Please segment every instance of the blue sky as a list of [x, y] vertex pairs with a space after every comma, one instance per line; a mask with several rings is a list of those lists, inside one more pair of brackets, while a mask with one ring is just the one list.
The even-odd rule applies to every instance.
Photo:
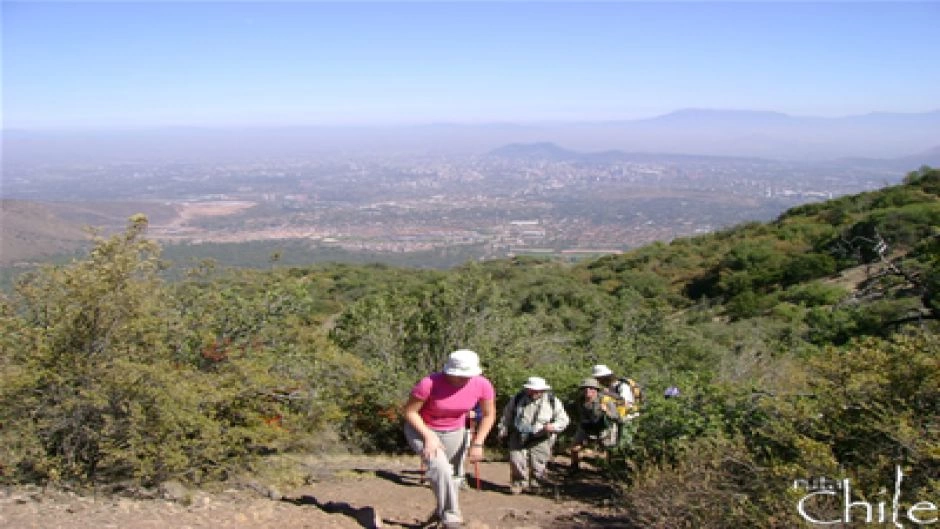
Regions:
[[874, 112], [922, 112], [940, 108], [940, 2], [791, 3], [489, 2], [444, 3], [202, 2], [14, 2], [2, 1], [3, 128], [94, 128], [181, 125], [214, 126], [521, 122], [646, 118], [684, 108], [771, 110], [796, 115], [838, 116]]

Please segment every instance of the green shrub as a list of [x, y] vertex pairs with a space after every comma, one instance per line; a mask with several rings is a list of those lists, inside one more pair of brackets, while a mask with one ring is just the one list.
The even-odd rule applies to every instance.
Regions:
[[657, 528], [722, 529], [733, 527], [760, 529], [787, 529], [800, 526], [801, 521], [794, 507], [795, 503], [788, 489], [792, 481], [779, 476], [756, 459], [741, 437], [728, 438], [719, 436], [699, 439], [688, 442], [681, 458], [667, 466], [654, 466], [637, 471], [634, 483], [622, 498], [623, 512], [629, 527]]
[[789, 288], [780, 295], [781, 299], [785, 301], [807, 307], [831, 305], [836, 303], [846, 296], [847, 292], [844, 288], [838, 285], [827, 284], [822, 282], [811, 282], [809, 283], [803, 283]]
[[830, 347], [810, 364], [816, 377], [810, 378], [821, 405], [817, 436], [832, 447], [833, 455], [854, 474], [861, 487], [873, 487], [892, 482], [896, 466], [901, 465], [909, 476], [905, 481], [914, 490], [923, 490], [936, 484], [936, 471], [940, 462], [940, 348], [934, 335], [919, 332], [911, 336], [897, 336], [888, 341], [875, 338], [858, 339], [841, 348]]
[[264, 421], [279, 413], [280, 405], [263, 396], [278, 383], [271, 373], [271, 358], [254, 357], [246, 349], [214, 360], [212, 368], [179, 361], [190, 356], [175, 350], [182, 325], [157, 274], [161, 267], [157, 246], [143, 238], [147, 219], [137, 215], [124, 234], [97, 241], [87, 258], [61, 267], [48, 267], [22, 280], [3, 315], [3, 327], [17, 329], [3, 344], [3, 369], [0, 373], [0, 436], [0, 462], [5, 480], [109, 481], [133, 478], [149, 484], [174, 476], [195, 481], [219, 477], [251, 455], [255, 449], [273, 442], [282, 432]]

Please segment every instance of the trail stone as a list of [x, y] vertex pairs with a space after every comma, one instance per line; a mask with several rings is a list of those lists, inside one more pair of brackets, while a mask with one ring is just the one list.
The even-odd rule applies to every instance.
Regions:
[[184, 501], [188, 497], [189, 493], [188, 489], [183, 484], [178, 481], [170, 480], [160, 484], [159, 489], [162, 498], [176, 502]]

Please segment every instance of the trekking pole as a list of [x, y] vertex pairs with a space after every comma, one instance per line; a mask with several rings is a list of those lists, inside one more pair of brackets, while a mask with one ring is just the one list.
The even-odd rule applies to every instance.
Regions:
[[[470, 444], [477, 430], [479, 417], [475, 411], [473, 413], [473, 418], [469, 420], [469, 426], [467, 436], [467, 443]], [[474, 474], [477, 490], [481, 489], [480, 473], [479, 466], [479, 460], [475, 460], [473, 463], [474, 469]]]

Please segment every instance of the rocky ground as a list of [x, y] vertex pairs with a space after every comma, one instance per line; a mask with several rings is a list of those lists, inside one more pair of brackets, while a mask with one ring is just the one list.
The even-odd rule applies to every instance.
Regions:
[[[296, 460], [305, 475], [304, 484], [283, 491], [256, 481], [248, 481], [214, 492], [187, 489], [179, 483], [169, 482], [154, 490], [123, 490], [116, 494], [85, 495], [62, 489], [27, 487], [0, 489], [0, 528], [21, 529], [165, 529], [227, 528], [232, 529], [346, 529], [379, 527], [416, 529], [422, 527], [433, 507], [433, 493], [422, 483], [418, 457], [334, 456]], [[508, 464], [489, 460], [479, 465], [479, 482], [471, 476], [469, 487], [460, 497], [467, 529], [558, 529], [602, 527], [626, 527], [616, 512], [616, 490], [597, 472], [588, 471], [576, 477], [563, 477], [566, 461], [557, 457], [557, 486], [536, 494], [510, 495], [508, 488]]]

